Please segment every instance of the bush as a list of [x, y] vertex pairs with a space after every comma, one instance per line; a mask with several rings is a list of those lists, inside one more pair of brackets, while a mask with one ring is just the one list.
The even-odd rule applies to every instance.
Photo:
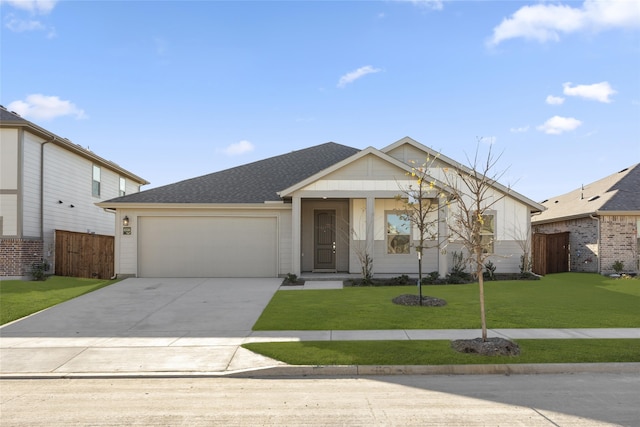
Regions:
[[31, 276], [33, 281], [42, 281], [46, 280], [47, 276], [47, 272], [50, 266], [47, 260], [43, 260], [41, 261], [32, 263], [30, 267], [29, 272]]

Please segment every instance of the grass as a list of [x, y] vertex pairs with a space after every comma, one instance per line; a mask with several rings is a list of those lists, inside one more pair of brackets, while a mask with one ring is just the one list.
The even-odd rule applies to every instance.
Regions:
[[45, 281], [24, 281], [16, 280], [0, 281], [0, 324], [4, 324], [55, 305], [114, 283], [119, 280], [108, 280], [79, 278], [55, 276], [51, 276]]
[[488, 357], [459, 353], [452, 349], [449, 341], [343, 341], [264, 343], [255, 343], [242, 345], [247, 349], [292, 365], [433, 365], [478, 364], [569, 363], [591, 363], [640, 362], [640, 339], [558, 339], [556, 340], [516, 340], [522, 350], [520, 356], [500, 356]]
[[[417, 287], [356, 287], [333, 290], [278, 291], [274, 296], [254, 326], [253, 330], [360, 330], [383, 329], [480, 329], [478, 288], [477, 284], [462, 285], [435, 285], [423, 287], [423, 294], [445, 299], [448, 303], [446, 307], [410, 307], [393, 304], [391, 300], [396, 296], [407, 293], [417, 294]], [[597, 274], [577, 273], [562, 273], [543, 277], [536, 281], [507, 281], [485, 282], [485, 296], [487, 324], [489, 328], [640, 328], [640, 279], [611, 279]]]

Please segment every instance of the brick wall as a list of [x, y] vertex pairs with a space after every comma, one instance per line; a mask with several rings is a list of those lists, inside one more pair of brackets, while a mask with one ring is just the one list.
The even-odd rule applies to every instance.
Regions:
[[[618, 260], [624, 262], [624, 273], [638, 272], [638, 240], [637, 223], [639, 216], [603, 216], [596, 220], [589, 218], [584, 218], [539, 225], [533, 225], [534, 232], [541, 233], [547, 233], [570, 232], [570, 265], [571, 271], [582, 272], [598, 272], [604, 274], [615, 273], [611, 265]], [[598, 226], [600, 234], [600, 243], [598, 239]]]
[[29, 276], [30, 268], [32, 263], [41, 261], [43, 257], [43, 242], [39, 240], [13, 239], [0, 239], [0, 277], [8, 277], [15, 278]]
[[569, 245], [570, 243], [570, 270], [577, 272], [599, 272], [598, 224], [596, 220], [589, 218], [573, 219], [554, 223], [538, 225], [533, 225], [534, 232], [550, 234], [570, 231]]
[[614, 273], [612, 266], [614, 262], [621, 261], [625, 264], [623, 272], [629, 273], [638, 271], [637, 217], [631, 216], [603, 216], [601, 220], [601, 245], [600, 249], [601, 255], [601, 273], [608, 274]]

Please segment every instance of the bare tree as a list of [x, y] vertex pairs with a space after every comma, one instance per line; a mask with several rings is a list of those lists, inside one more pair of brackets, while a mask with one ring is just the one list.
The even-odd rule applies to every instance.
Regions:
[[[418, 241], [415, 245], [418, 261], [418, 272], [419, 304], [423, 305], [422, 286], [422, 261], [424, 250], [433, 247], [437, 247], [438, 230], [439, 220], [437, 214], [435, 217], [431, 214], [439, 209], [438, 198], [439, 196], [435, 180], [429, 172], [437, 158], [428, 156], [425, 162], [417, 166], [412, 166], [410, 176], [414, 182], [405, 185], [399, 184], [400, 194], [395, 198], [402, 202], [401, 218], [409, 222], [418, 232]], [[410, 230], [410, 242], [414, 233]]]
[[494, 169], [501, 155], [496, 156], [492, 153], [491, 145], [485, 160], [479, 160], [481, 138], [478, 142], [473, 160], [467, 157], [469, 167], [458, 165], [444, 171], [444, 178], [451, 196], [449, 203], [452, 209], [449, 224], [449, 231], [454, 239], [460, 241], [469, 254], [469, 259], [479, 283], [479, 291], [482, 332], [482, 340], [487, 341], [487, 330], [485, 310], [483, 271], [484, 264], [493, 251], [495, 231], [494, 215], [490, 212], [495, 205], [505, 197], [507, 193], [497, 191], [495, 185], [507, 170], [495, 173]]

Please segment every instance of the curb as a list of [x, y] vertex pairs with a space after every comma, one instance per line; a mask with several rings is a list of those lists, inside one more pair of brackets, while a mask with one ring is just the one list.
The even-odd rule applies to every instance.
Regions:
[[164, 378], [257, 378], [292, 377], [337, 377], [415, 375], [535, 375], [598, 373], [623, 374], [640, 374], [640, 363], [595, 363], [573, 364], [500, 364], [460, 365], [298, 365], [286, 365], [235, 371], [215, 372], [195, 372], [191, 371], [177, 372], [152, 372], [142, 373], [138, 372], [90, 373], [28, 373], [4, 374], [0, 375], [0, 380], [51, 379], [107, 379]]

